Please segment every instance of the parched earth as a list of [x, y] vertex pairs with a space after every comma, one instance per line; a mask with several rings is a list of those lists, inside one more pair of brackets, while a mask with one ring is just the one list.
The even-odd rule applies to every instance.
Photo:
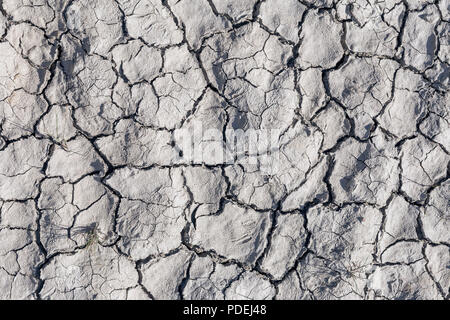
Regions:
[[[450, 299], [450, 82], [450, 0], [11, 0], [1, 0], [0, 9], [0, 299]], [[193, 159], [187, 158], [180, 139], [198, 123], [221, 134], [217, 140], [203, 135], [193, 143], [207, 146], [213, 139], [219, 152], [231, 143], [225, 134], [227, 130], [278, 132], [277, 170], [262, 170], [259, 157], [255, 163], [219, 160], [206, 151], [196, 152]]]

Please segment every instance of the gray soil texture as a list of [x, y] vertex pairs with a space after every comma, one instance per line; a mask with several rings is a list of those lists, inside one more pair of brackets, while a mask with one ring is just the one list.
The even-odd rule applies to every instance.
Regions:
[[[450, 299], [450, 0], [0, 0], [0, 299], [290, 299]], [[205, 150], [227, 150], [226, 131], [277, 133], [276, 170], [263, 170], [260, 153], [273, 151], [257, 144], [258, 154], [241, 153], [242, 158], [256, 158], [256, 162], [221, 160]], [[200, 151], [190, 160], [180, 138], [199, 125], [219, 133], [219, 139], [204, 134], [193, 141]]]

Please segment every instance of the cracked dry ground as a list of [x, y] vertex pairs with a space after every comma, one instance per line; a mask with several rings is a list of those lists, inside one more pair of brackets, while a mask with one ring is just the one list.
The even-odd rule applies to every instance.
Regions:
[[[446, 0], [106, 0], [1, 0], [0, 9], [0, 299], [450, 299], [449, 120], [450, 2]], [[207, 157], [196, 163], [180, 161], [175, 132], [188, 127], [198, 120], [206, 127], [220, 129], [281, 129], [279, 170], [271, 176], [249, 165], [218, 163]]]

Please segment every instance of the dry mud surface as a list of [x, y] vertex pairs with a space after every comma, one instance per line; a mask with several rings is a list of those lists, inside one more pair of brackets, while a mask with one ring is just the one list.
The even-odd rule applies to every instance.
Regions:
[[[155, 0], [1, 0], [0, 9], [0, 299], [446, 299], [450, 298], [449, 121], [450, 1], [444, 0]], [[238, 131], [275, 134], [276, 149], [268, 149], [258, 142], [256, 154], [246, 150], [230, 160], [217, 157], [231, 142], [226, 133]], [[201, 125], [201, 134], [192, 140], [197, 147], [192, 158], [182, 144], [183, 137]], [[263, 153], [276, 157], [276, 162], [263, 168]]]

